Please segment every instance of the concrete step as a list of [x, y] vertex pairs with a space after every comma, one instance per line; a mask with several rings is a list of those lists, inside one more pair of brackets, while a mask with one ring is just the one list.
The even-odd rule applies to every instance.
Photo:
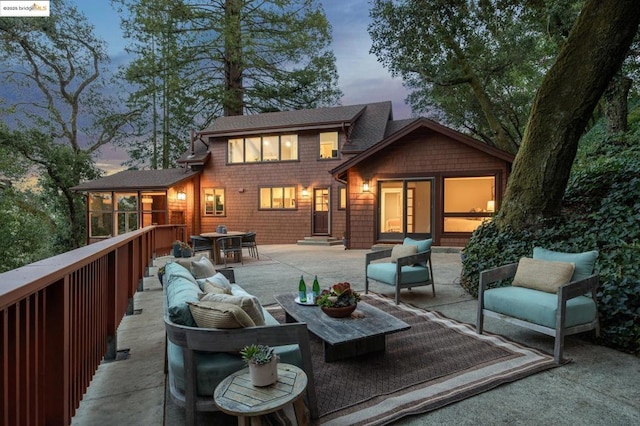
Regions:
[[341, 245], [343, 244], [342, 240], [335, 237], [327, 236], [310, 236], [305, 238], [302, 240], [298, 240], [296, 245], [326, 246]]

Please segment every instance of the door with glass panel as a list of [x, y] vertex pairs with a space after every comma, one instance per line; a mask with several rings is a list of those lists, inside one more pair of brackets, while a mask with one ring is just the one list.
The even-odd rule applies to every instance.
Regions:
[[433, 179], [422, 179], [420, 180], [391, 180], [378, 182], [378, 240], [399, 240], [407, 236], [414, 238], [431, 238], [433, 223]]
[[312, 223], [313, 229], [312, 231], [314, 235], [328, 235], [329, 231], [329, 219], [330, 205], [329, 188], [314, 188], [313, 195], [313, 218]]

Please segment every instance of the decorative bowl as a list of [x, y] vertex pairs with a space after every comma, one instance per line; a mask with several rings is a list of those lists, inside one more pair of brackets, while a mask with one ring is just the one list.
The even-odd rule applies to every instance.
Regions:
[[351, 305], [343, 307], [329, 307], [321, 306], [322, 311], [327, 315], [334, 318], [342, 318], [350, 316], [352, 312], [356, 309], [358, 303]]

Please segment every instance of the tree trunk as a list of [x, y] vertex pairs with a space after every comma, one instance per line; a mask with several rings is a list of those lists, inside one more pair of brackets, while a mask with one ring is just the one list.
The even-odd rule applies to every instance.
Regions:
[[628, 106], [628, 94], [632, 86], [632, 80], [625, 76], [618, 74], [611, 81], [603, 96], [604, 104], [604, 112], [606, 120], [608, 135], [614, 135], [626, 132], [628, 128], [627, 124]]
[[543, 217], [551, 217], [559, 214], [562, 199], [577, 150], [578, 143], [590, 116], [612, 77], [620, 68], [640, 22], [640, 8], [635, 0], [588, 0], [576, 21], [556, 61], [543, 80], [534, 100], [521, 146], [516, 156], [497, 224], [501, 227], [508, 225], [516, 229], [521, 229]]
[[242, 77], [243, 70], [242, 65], [242, 36], [240, 12], [242, 7], [238, 0], [225, 0], [225, 16], [226, 20], [225, 31], [225, 93], [223, 97], [223, 102], [224, 116], [244, 115], [244, 93]]

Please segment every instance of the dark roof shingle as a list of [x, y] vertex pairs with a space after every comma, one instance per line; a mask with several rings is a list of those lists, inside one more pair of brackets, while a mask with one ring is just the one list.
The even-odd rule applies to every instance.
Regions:
[[188, 180], [199, 173], [199, 171], [192, 171], [181, 168], [179, 169], [145, 170], [125, 170], [96, 180], [85, 182], [72, 188], [72, 190], [81, 192], [86, 191], [150, 190], [162, 190], [167, 189], [176, 184], [183, 181]]

